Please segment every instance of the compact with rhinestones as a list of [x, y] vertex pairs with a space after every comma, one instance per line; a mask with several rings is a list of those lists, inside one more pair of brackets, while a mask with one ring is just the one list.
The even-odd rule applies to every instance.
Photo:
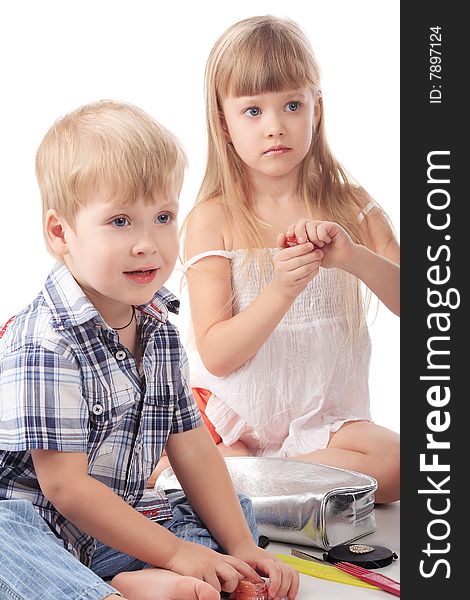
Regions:
[[391, 562], [399, 557], [390, 549], [382, 546], [357, 543], [352, 544], [342, 544], [331, 548], [328, 552], [323, 554], [323, 559], [331, 563], [346, 562], [369, 569], [381, 568], [393, 563]]

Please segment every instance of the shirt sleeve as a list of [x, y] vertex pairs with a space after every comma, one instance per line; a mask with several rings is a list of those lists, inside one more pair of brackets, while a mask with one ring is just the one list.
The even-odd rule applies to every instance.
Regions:
[[200, 411], [196, 403], [188, 383], [189, 379], [189, 366], [187, 356], [182, 346], [180, 346], [179, 375], [179, 386], [173, 419], [171, 433], [179, 433], [196, 428], [202, 423]]
[[9, 451], [19, 451], [39, 449], [75, 452], [87, 452], [88, 413], [87, 406], [82, 397], [80, 372], [78, 366], [60, 354], [36, 344], [31, 344], [5, 356], [2, 361], [0, 383], [0, 448]]

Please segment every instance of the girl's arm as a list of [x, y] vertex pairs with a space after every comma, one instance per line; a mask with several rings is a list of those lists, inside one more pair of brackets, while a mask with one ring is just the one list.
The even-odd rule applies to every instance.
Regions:
[[364, 282], [375, 295], [396, 315], [400, 315], [400, 285], [399, 248], [398, 243], [388, 222], [380, 210], [375, 209], [366, 217], [371, 240], [371, 248], [353, 242], [348, 233], [338, 223], [303, 219], [287, 230], [287, 235], [295, 234], [298, 240], [307, 238], [314, 243], [322, 246], [323, 254], [322, 267], [329, 268], [340, 268], [354, 275]]
[[[284, 250], [277, 255], [275, 263], [276, 274], [272, 281], [246, 309], [234, 316], [232, 310], [231, 266], [230, 260], [219, 256], [211, 256], [200, 260], [189, 269], [187, 276], [192, 320], [198, 351], [207, 369], [216, 376], [226, 376], [240, 367], [257, 353], [262, 344], [268, 339], [299, 293], [318, 272], [322, 254], [320, 250], [314, 251], [311, 242]], [[220, 204], [214, 201], [200, 206], [191, 217], [186, 232], [186, 256], [191, 257], [202, 252], [230, 248], [231, 242], [224, 233], [225, 215]]]
[[388, 220], [379, 208], [375, 206], [366, 216], [364, 221], [369, 230], [371, 238], [371, 249], [378, 254], [388, 259], [398, 265], [400, 265], [400, 248], [392, 228]]
[[398, 316], [400, 315], [400, 266], [395, 262], [361, 245], [357, 245], [354, 253], [345, 269], [363, 281], [368, 287], [392, 312]]
[[365, 224], [369, 229], [371, 240], [371, 248], [359, 245], [346, 268], [351, 273], [361, 279], [378, 298], [396, 315], [400, 316], [400, 248], [391, 226], [385, 216], [379, 208], [374, 208], [366, 215]]

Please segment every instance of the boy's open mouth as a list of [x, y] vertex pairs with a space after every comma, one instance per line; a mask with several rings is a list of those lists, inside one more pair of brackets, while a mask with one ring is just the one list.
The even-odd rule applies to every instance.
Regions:
[[143, 270], [139, 269], [139, 270], [125, 272], [125, 274], [132, 275], [149, 275], [157, 269], [147, 269]]
[[152, 283], [155, 279], [158, 269], [154, 268], [147, 268], [143, 269], [139, 269], [137, 270], [124, 272], [124, 274], [128, 280], [138, 284], [148, 284]]

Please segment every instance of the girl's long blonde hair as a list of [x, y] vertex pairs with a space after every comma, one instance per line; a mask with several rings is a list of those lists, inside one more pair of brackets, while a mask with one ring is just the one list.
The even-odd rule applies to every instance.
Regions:
[[[305, 204], [308, 215], [317, 215], [340, 224], [347, 230], [354, 242], [368, 245], [370, 241], [366, 220], [360, 224], [358, 214], [368, 201], [367, 193], [354, 182], [330, 151], [325, 132], [319, 68], [309, 41], [299, 26], [290, 19], [282, 19], [269, 15], [248, 18], [238, 22], [227, 29], [216, 42], [208, 58], [205, 74], [205, 94], [208, 143], [207, 165], [196, 201], [184, 224], [200, 204], [215, 198], [221, 201], [225, 211], [227, 222], [237, 233], [249, 249], [263, 248], [262, 222], [254, 215], [252, 189], [242, 161], [231, 144], [227, 143], [222, 122], [222, 102], [228, 96], [251, 96], [264, 93], [307, 87], [312, 90], [321, 110], [319, 118], [314, 126], [311, 145], [299, 170], [298, 191]], [[351, 278], [350, 306], [356, 306], [355, 327], [349, 330], [357, 330], [364, 323], [365, 309], [361, 301], [358, 321], [357, 302], [361, 297], [359, 283], [355, 278]]]

